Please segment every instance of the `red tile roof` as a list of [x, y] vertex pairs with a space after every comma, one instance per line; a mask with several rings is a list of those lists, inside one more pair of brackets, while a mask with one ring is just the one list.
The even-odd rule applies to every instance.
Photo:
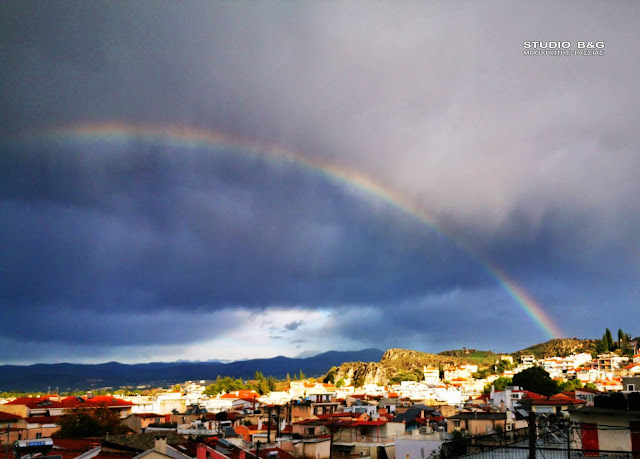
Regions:
[[145, 419], [161, 418], [165, 418], [165, 415], [161, 415], [153, 413], [134, 413], [130, 416], [136, 416]]
[[38, 424], [48, 424], [57, 423], [61, 417], [62, 416], [32, 416], [34, 417], [29, 417], [25, 418], [25, 419], [27, 423]]
[[43, 396], [41, 397], [21, 397], [17, 398], [12, 401], [8, 402], [7, 405], [22, 405], [26, 406], [30, 409], [47, 408], [59, 408], [64, 407], [60, 402], [52, 400], [50, 396]]
[[0, 422], [10, 422], [17, 421], [23, 418], [19, 417], [21, 416], [15, 415], [10, 413], [0, 412]]
[[249, 399], [249, 401], [252, 401], [260, 396], [256, 391], [252, 390], [239, 390], [237, 391], [233, 391], [223, 395], [219, 398], [228, 399]]
[[547, 399], [540, 399], [532, 400], [532, 405], [541, 406], [554, 406], [571, 405], [586, 404], [586, 401], [582, 400], [574, 399], [556, 399], [551, 398]]
[[589, 393], [596, 394], [600, 393], [600, 391], [596, 389], [586, 388], [587, 387], [583, 387], [581, 388], [577, 388], [574, 392], [578, 391], [583, 392]]
[[324, 419], [323, 420], [331, 418], [356, 418], [360, 417], [362, 413], [344, 412], [335, 412], [337, 413], [323, 414], [316, 416], [320, 419]]

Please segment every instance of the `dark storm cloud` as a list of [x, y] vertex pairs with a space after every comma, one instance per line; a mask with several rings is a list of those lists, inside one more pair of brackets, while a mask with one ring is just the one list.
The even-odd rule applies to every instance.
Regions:
[[[208, 128], [267, 144], [275, 143], [318, 159], [329, 159], [365, 174], [415, 201], [451, 237], [506, 271], [559, 321], [573, 316], [577, 303], [598, 320], [574, 327], [596, 334], [607, 315], [594, 298], [636, 315], [631, 299], [640, 271], [638, 196], [640, 192], [637, 120], [640, 116], [636, 27], [640, 9], [635, 3], [618, 3], [616, 10], [601, 2], [531, 4], [514, 2], [373, 4], [369, 2], [288, 4], [136, 2], [127, 4], [74, 2], [6, 2], [0, 5], [0, 134], [80, 122], [168, 123]], [[394, 304], [407, 305], [402, 314], [431, 304], [416, 300], [459, 290], [477, 309], [456, 301], [433, 316], [432, 322], [444, 331], [454, 308], [467, 311], [469, 319], [456, 321], [456, 336], [474, 336], [474, 322], [498, 331], [501, 317], [485, 323], [486, 315], [513, 307], [473, 256], [400, 212], [300, 169], [237, 157], [134, 141], [120, 144], [2, 143], [0, 162], [0, 296], [7, 321], [49, 311], [130, 311], [137, 314], [172, 313], [203, 311], [242, 307], [257, 311], [274, 305], [308, 308], [367, 305], [374, 316], [387, 319], [399, 337], [419, 324], [388, 315]], [[604, 57], [523, 57], [524, 40], [600, 40], [606, 44]], [[72, 329], [72, 319], [65, 332], [45, 333], [42, 339], [80, 342], [88, 336]], [[140, 324], [142, 336], [158, 342], [157, 333]], [[363, 343], [375, 332], [372, 324], [358, 337]], [[206, 339], [197, 325], [190, 340]], [[117, 322], [104, 313], [107, 332]], [[491, 304], [486, 313], [479, 307], [486, 296]]]
[[289, 331], [294, 331], [298, 329], [304, 322], [305, 321], [300, 320], [299, 321], [295, 321], [285, 324], [284, 328]]
[[[450, 287], [491, 282], [464, 254], [414, 219], [372, 198], [364, 199], [338, 183], [296, 166], [220, 151], [215, 154], [202, 149], [166, 150], [163, 144], [141, 142], [101, 144], [48, 141], [6, 144], [0, 162], [0, 209], [4, 223], [0, 231], [4, 264], [1, 277], [7, 336], [18, 337], [10, 319], [25, 320], [34, 314], [42, 318], [38, 325], [19, 332], [23, 339], [76, 342], [117, 340], [125, 343], [165, 342], [162, 323], [145, 317], [167, 310], [166, 324], [173, 323], [186, 333], [174, 340], [201, 341], [208, 336], [201, 322], [192, 328], [193, 311], [207, 312], [232, 307], [264, 308], [272, 305], [314, 307], [337, 303], [366, 302], [375, 304]], [[101, 332], [94, 335], [90, 326], [94, 310], [100, 316]], [[284, 330], [295, 331], [302, 325], [302, 320], [285, 323]], [[49, 330], [53, 317], [64, 317], [59, 328]], [[137, 320], [125, 320], [123, 312], [140, 315]], [[113, 330], [132, 335], [123, 342]]]

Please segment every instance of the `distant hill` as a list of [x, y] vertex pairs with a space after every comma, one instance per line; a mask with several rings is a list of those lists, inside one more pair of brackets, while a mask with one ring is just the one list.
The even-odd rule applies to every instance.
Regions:
[[[489, 351], [474, 351], [467, 353], [463, 351], [448, 351], [438, 354], [433, 354], [403, 349], [389, 349], [384, 354], [379, 362], [372, 363], [352, 362], [344, 363], [336, 368], [332, 369], [334, 380], [344, 379], [349, 382], [375, 383], [384, 385], [393, 382], [399, 378], [406, 378], [417, 377], [422, 380], [422, 371], [425, 366], [450, 366], [468, 363], [477, 364], [481, 366], [487, 366], [495, 361], [496, 355]], [[460, 353], [464, 355], [449, 355]]]
[[580, 353], [582, 352], [591, 353], [595, 351], [596, 339], [585, 339], [571, 338], [569, 339], [555, 339], [542, 343], [536, 344], [525, 349], [516, 352], [512, 355], [528, 354], [532, 354], [539, 358], [562, 356], [567, 356], [573, 353]]
[[[499, 355], [491, 351], [485, 351], [463, 348], [464, 349], [443, 351], [438, 354], [433, 354], [403, 349], [388, 349], [379, 362], [364, 363], [360, 362], [346, 362], [332, 370], [327, 376], [332, 376], [336, 381], [342, 378], [351, 383], [355, 382], [368, 383], [387, 384], [399, 378], [409, 378], [421, 377], [423, 366], [443, 367], [464, 364], [477, 364], [481, 369], [489, 367], [494, 364]], [[571, 339], [553, 339], [544, 343], [537, 344], [511, 354], [516, 357], [522, 354], [532, 354], [539, 358], [570, 355], [571, 353], [594, 352], [596, 339]]]
[[377, 349], [365, 349], [358, 351], [330, 351], [307, 358], [291, 358], [280, 356], [267, 359], [256, 359], [224, 363], [212, 361], [208, 362], [161, 362], [141, 364], [125, 364], [114, 362], [99, 364], [72, 364], [68, 363], [50, 364], [39, 364], [27, 366], [9, 365], [0, 365], [0, 391], [43, 391], [49, 388], [58, 388], [62, 391], [95, 389], [107, 387], [137, 386], [141, 385], [160, 386], [192, 380], [213, 380], [219, 375], [245, 379], [252, 378], [256, 371], [278, 378], [285, 378], [288, 372], [292, 377], [302, 371], [305, 375], [313, 377], [323, 375], [332, 367], [340, 364], [345, 361], [379, 361], [384, 352]]
[[469, 360], [469, 363], [484, 364], [493, 363], [499, 355], [491, 351], [479, 351], [479, 350], [463, 348], [462, 350], [450, 350], [441, 352], [437, 355], [458, 357]]

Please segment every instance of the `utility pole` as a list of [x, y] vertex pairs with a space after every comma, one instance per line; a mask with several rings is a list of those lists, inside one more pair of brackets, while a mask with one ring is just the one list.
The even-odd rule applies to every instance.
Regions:
[[8, 459], [9, 447], [10, 429], [10, 424], [7, 424], [6, 432], [7, 434], [7, 439], [5, 447], [5, 459]]
[[536, 459], [536, 416], [534, 412], [530, 412], [528, 417], [529, 437], [529, 459]]
[[336, 431], [337, 431], [339, 427], [338, 423], [335, 419], [331, 419], [326, 425], [330, 432], [330, 446], [329, 459], [333, 459], [333, 449], [334, 435]]
[[267, 443], [270, 443], [271, 439], [270, 440], [271, 434], [271, 416], [272, 408], [269, 406], [267, 409], [267, 418], [268, 428]]
[[282, 406], [278, 405], [276, 407], [276, 438], [280, 437], [281, 434], [280, 429], [280, 421], [281, 407]]

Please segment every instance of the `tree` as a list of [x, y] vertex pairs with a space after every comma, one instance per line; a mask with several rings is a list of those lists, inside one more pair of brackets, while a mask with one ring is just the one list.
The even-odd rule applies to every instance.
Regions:
[[615, 349], [615, 345], [613, 341], [612, 335], [610, 329], [606, 328], [605, 335], [605, 339], [608, 351], [612, 351]]
[[231, 392], [236, 390], [247, 389], [247, 385], [240, 378], [234, 379], [230, 377], [226, 377], [222, 378], [218, 376], [215, 382], [207, 387], [204, 392], [204, 395], [215, 396], [223, 392]]
[[505, 390], [506, 386], [512, 385], [512, 378], [505, 377], [501, 376], [491, 383], [486, 384], [483, 391], [486, 394], [491, 393], [492, 385], [495, 391], [500, 391]]
[[572, 391], [578, 388], [582, 388], [583, 386], [583, 382], [577, 379], [573, 379], [575, 380], [571, 380], [563, 381], [557, 384], [559, 391]]
[[487, 368], [483, 369], [482, 369], [477, 372], [473, 373], [472, 376], [476, 379], [485, 379], [490, 373], [491, 375], [491, 370]]
[[302, 370], [300, 370], [299, 374], [299, 378], [300, 380], [304, 380], [306, 377]]
[[548, 396], [555, 394], [559, 392], [557, 384], [550, 376], [548, 372], [541, 367], [535, 366], [524, 370], [513, 376], [513, 385], [522, 387], [525, 391], [526, 390], [543, 395]]
[[129, 428], [120, 421], [122, 421], [118, 413], [105, 406], [90, 408], [79, 407], [68, 410], [65, 414], [58, 422], [60, 429], [55, 436], [61, 438], [74, 438], [101, 437], [107, 434], [123, 434], [128, 432]]
[[594, 358], [598, 355], [604, 353], [608, 351], [608, 348], [606, 343], [606, 339], [604, 336], [603, 339], [597, 340], [596, 339], [595, 348], [595, 354]]
[[507, 360], [500, 359], [497, 363], [495, 367], [495, 370], [497, 374], [501, 374], [508, 370], [512, 369], [513, 365]]
[[345, 385], [345, 380], [342, 378], [341, 378], [335, 383], [335, 387], [338, 388], [339, 388]]
[[335, 382], [335, 367], [332, 367], [330, 371], [326, 374], [324, 379], [323, 380], [324, 383], [329, 383], [334, 384]]

